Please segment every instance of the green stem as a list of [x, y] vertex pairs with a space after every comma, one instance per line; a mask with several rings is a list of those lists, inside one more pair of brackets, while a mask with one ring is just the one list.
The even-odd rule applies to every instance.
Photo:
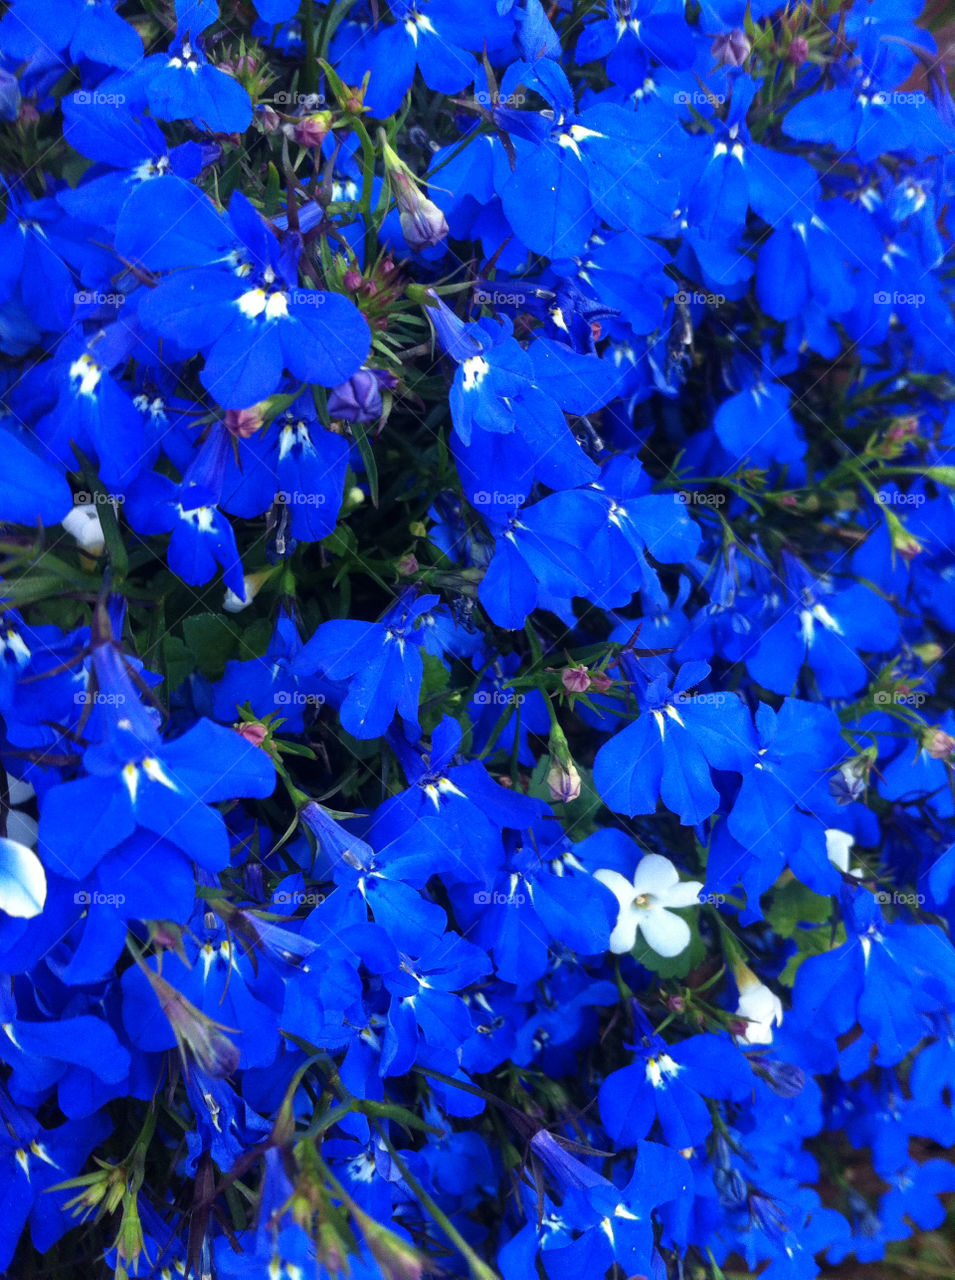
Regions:
[[373, 1120], [374, 1126], [380, 1135], [393, 1161], [407, 1186], [441, 1229], [447, 1238], [461, 1254], [467, 1262], [473, 1280], [497, 1280], [496, 1273], [474, 1251], [447, 1216], [411, 1172], [391, 1141], [382, 1125]]

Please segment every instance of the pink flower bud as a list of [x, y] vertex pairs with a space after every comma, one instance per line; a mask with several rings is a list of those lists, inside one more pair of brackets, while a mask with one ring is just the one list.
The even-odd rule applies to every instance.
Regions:
[[591, 677], [587, 667], [582, 664], [581, 665], [564, 669], [561, 676], [564, 687], [569, 693], [584, 693], [590, 688]]
[[234, 436], [241, 439], [247, 439], [256, 433], [262, 426], [263, 418], [260, 407], [256, 405], [250, 408], [238, 410], [226, 410], [225, 425], [228, 431]]
[[235, 726], [237, 733], [252, 744], [260, 748], [263, 747], [267, 734], [266, 728], [263, 724], [257, 723], [242, 723]]
[[801, 36], [797, 36], [792, 41], [789, 48], [788, 55], [789, 61], [794, 65], [798, 67], [803, 65], [807, 59], [809, 54], [809, 45], [807, 39]]
[[941, 760], [948, 760], [955, 749], [955, 738], [939, 728], [936, 728], [930, 731], [923, 745], [927, 753], [931, 758]]

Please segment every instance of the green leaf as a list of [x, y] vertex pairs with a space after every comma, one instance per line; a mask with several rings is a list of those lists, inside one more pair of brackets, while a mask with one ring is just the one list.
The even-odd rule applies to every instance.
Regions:
[[372, 504], [376, 508], [378, 507], [379, 489], [377, 465], [372, 447], [364, 424], [356, 421], [352, 426], [352, 432], [366, 472]]
[[817, 925], [829, 920], [832, 913], [832, 899], [814, 893], [799, 881], [794, 879], [774, 889], [772, 905], [767, 913], [767, 920], [777, 934], [784, 938], [791, 938], [802, 925]]
[[236, 634], [221, 616], [209, 613], [194, 615], [185, 619], [183, 623], [183, 632], [186, 645], [194, 657], [196, 665], [202, 675], [211, 680], [221, 679], [227, 661], [235, 655]]
[[263, 204], [263, 211], [267, 217], [271, 218], [278, 212], [281, 202], [281, 180], [279, 172], [275, 165], [270, 161], [268, 165], [268, 173]]
[[179, 637], [167, 634], [161, 640], [161, 664], [169, 691], [174, 690], [184, 683], [195, 669], [195, 657]]

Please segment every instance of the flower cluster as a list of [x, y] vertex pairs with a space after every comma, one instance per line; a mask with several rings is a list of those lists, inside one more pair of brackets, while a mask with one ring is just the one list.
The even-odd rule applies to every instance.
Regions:
[[0, 1271], [10, 1276], [152, 1278], [570, 1280], [577, 1277], [811, 1280], [831, 1265], [891, 1260], [943, 1224], [955, 1174], [955, 771], [955, 402], [950, 210], [955, 192], [955, 106], [933, 36], [902, 0], [555, 0], [11, 0], [0, 22], [0, 457]]

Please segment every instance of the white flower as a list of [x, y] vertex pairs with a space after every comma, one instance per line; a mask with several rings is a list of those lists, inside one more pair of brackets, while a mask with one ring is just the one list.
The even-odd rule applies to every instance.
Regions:
[[93, 554], [99, 554], [104, 548], [104, 537], [99, 515], [95, 506], [89, 503], [83, 503], [73, 507], [61, 523], [65, 530], [72, 535], [82, 549]]
[[0, 911], [9, 916], [21, 919], [33, 919], [41, 913], [46, 899], [47, 885], [44, 869], [37, 856], [32, 850], [14, 840], [0, 837]]
[[767, 1045], [773, 1042], [773, 1027], [781, 1025], [783, 1014], [783, 1007], [779, 997], [766, 986], [753, 977], [752, 982], [740, 987], [740, 997], [735, 1016], [748, 1023], [745, 1033], [737, 1038], [739, 1042], [751, 1045]]
[[655, 853], [643, 856], [632, 882], [617, 871], [606, 869], [597, 870], [593, 877], [609, 888], [618, 899], [620, 913], [609, 943], [611, 953], [622, 954], [633, 949], [639, 929], [649, 946], [661, 956], [671, 958], [680, 954], [690, 943], [691, 931], [687, 922], [668, 909], [698, 905], [701, 882], [680, 882], [677, 868], [666, 858]]
[[850, 851], [855, 841], [854, 836], [837, 828], [830, 828], [825, 831], [826, 846], [828, 859], [841, 871], [857, 878], [861, 877], [863, 873], [861, 867], [849, 872], [850, 856]]

